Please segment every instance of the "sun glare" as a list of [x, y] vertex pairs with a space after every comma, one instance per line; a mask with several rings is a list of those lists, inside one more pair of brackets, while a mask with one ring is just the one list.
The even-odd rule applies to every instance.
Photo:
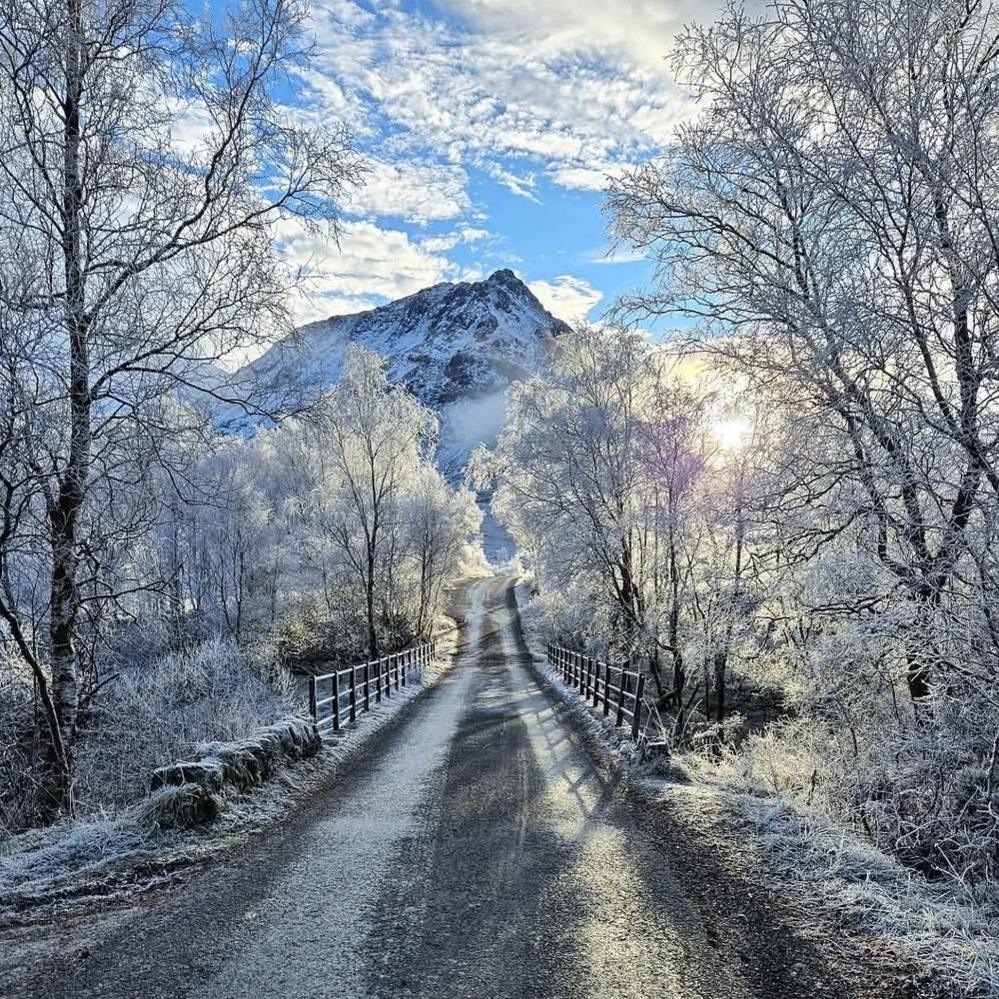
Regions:
[[719, 447], [726, 451], [736, 451], [742, 448], [748, 443], [752, 429], [750, 422], [743, 418], [732, 418], [734, 419], [719, 420], [712, 426], [712, 433]]

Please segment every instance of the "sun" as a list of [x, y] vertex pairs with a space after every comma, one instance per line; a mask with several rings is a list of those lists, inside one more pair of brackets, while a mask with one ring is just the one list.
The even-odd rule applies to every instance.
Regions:
[[747, 445], [752, 433], [752, 426], [749, 420], [741, 417], [715, 421], [712, 427], [712, 434], [721, 450], [728, 451], [738, 451]]

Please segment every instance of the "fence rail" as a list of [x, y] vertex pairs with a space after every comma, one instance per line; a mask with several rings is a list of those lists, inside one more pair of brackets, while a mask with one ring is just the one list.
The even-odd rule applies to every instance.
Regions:
[[613, 713], [616, 727], [628, 722], [632, 739], [637, 742], [641, 733], [644, 704], [645, 676], [641, 672], [627, 670], [554, 644], [549, 644], [547, 651], [548, 662], [566, 684], [577, 688], [581, 697], [606, 718]]
[[436, 655], [436, 642], [430, 642], [380, 658], [309, 678], [309, 701], [310, 713], [320, 733], [324, 735], [340, 731], [342, 724], [356, 722], [359, 714], [370, 711], [372, 703], [376, 704], [407, 686], [407, 679], [417, 670], [421, 671]]

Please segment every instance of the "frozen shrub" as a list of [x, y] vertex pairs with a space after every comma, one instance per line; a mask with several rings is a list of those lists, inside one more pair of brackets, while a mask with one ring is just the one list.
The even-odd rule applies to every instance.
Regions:
[[80, 749], [78, 769], [78, 798], [84, 810], [100, 806], [120, 806], [141, 797], [148, 789], [149, 775], [158, 767], [189, 757], [200, 743], [237, 740], [287, 714], [294, 706], [292, 679], [266, 645], [242, 651], [232, 640], [214, 639], [125, 668], [119, 678], [104, 691], [89, 731], [85, 733]]
[[35, 709], [31, 677], [19, 662], [5, 657], [0, 652], [0, 841], [31, 824], [38, 777], [38, 746], [34, 731]]

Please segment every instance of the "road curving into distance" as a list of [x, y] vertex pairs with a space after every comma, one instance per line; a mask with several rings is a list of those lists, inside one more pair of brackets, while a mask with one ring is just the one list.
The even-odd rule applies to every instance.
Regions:
[[215, 862], [168, 897], [149, 902], [82, 953], [67, 945], [58, 961], [34, 968], [23, 994], [71, 999], [165, 999], [178, 996], [205, 999], [400, 999], [404, 997], [490, 999], [798, 999], [848, 999], [889, 994], [829, 965], [690, 838], [667, 821], [643, 814], [611, 773], [597, 764], [532, 676], [509, 579], [473, 582], [463, 594], [464, 632], [457, 668], [443, 682], [375, 737], [368, 753], [283, 825], [269, 830], [225, 862]]

